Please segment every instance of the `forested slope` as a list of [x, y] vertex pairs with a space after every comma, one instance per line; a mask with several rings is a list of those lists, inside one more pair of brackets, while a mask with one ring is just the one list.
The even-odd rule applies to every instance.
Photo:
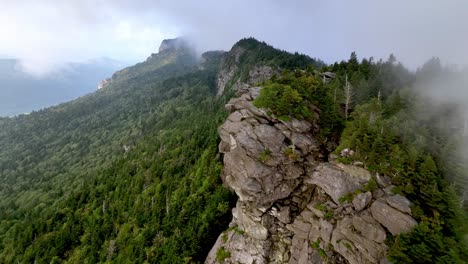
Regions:
[[[462, 136], [463, 124], [456, 113], [459, 106], [445, 103], [440, 108], [430, 108], [433, 115], [422, 116], [417, 113], [430, 111], [426, 100], [412, 89], [422, 76], [412, 73], [391, 57], [386, 61], [358, 60], [354, 52], [349, 60], [329, 65], [300, 54], [291, 54], [250, 38], [239, 41], [230, 52], [206, 52], [200, 61], [188, 47], [171, 49], [152, 55], [146, 61], [116, 73], [105, 87], [95, 93], [55, 107], [14, 118], [0, 118], [0, 263], [201, 263], [221, 231], [226, 229], [236, 199], [221, 183], [222, 160], [218, 151], [217, 127], [228, 117], [223, 105], [235, 94], [231, 87], [248, 79], [252, 69], [264, 64], [283, 76], [283, 80], [274, 75], [271, 82], [261, 83], [272, 89], [273, 100], [277, 94], [283, 95], [282, 100], [262, 102], [266, 108], [276, 104], [288, 104], [287, 112], [282, 105], [277, 105], [276, 114], [286, 119], [293, 117], [307, 118], [314, 110], [322, 114], [320, 122], [325, 128], [319, 137], [335, 154], [346, 148], [355, 150], [355, 157], [342, 158], [342, 163], [363, 162], [365, 167], [374, 173], [388, 174], [396, 187], [395, 191], [409, 196], [415, 204], [416, 218], [422, 225], [407, 236], [389, 238], [393, 259], [401, 263], [431, 259], [439, 262], [462, 261], [467, 257], [462, 247], [463, 236], [466, 234], [463, 215], [455, 193], [461, 193], [466, 186], [465, 162], [456, 149], [467, 139]], [[313, 75], [316, 94], [301, 94], [301, 76]], [[219, 97], [219, 75], [229, 76], [226, 89]], [[324, 72], [334, 72], [334, 77], [325, 81]], [[306, 109], [315, 103], [322, 109]], [[352, 87], [352, 93], [346, 93], [346, 87]], [[284, 94], [284, 86], [290, 86]]]
[[[226, 63], [223, 58], [230, 55], [222, 52], [206, 52], [201, 60], [186, 46], [151, 55], [146, 61], [116, 73], [104, 88], [91, 95], [54, 107], [15, 118], [2, 118], [0, 124], [1, 210], [0, 260], [4, 262], [45, 263], [52, 261], [76, 263], [94, 263], [109, 260], [123, 262], [179, 263], [190, 260], [202, 261], [219, 233], [229, 222], [233, 196], [221, 185], [220, 174], [222, 165], [217, 150], [218, 138], [216, 129], [226, 116], [224, 105], [232, 94], [228, 88], [223, 96], [216, 96], [216, 79], [219, 71]], [[288, 54], [251, 38], [237, 44], [247, 51], [242, 57], [247, 63], [242, 62], [236, 72], [248, 71], [256, 65], [270, 62], [274, 64], [288, 61], [288, 67], [292, 69], [302, 65], [316, 65], [316, 61], [305, 56]]]

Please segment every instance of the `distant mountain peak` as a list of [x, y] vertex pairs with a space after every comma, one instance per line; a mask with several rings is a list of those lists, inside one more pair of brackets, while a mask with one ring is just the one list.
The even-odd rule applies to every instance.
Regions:
[[183, 38], [179, 37], [178, 38], [168, 39], [163, 40], [159, 48], [159, 53], [170, 51], [180, 50], [181, 49], [185, 49], [189, 47], [189, 44], [187, 40]]

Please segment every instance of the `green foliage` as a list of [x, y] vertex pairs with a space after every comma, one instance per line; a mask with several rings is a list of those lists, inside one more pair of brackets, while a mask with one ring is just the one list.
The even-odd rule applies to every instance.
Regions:
[[216, 253], [216, 260], [219, 262], [224, 262], [224, 260], [231, 257], [231, 253], [223, 247], [220, 247]]
[[368, 182], [363, 188], [364, 193], [365, 192], [369, 191], [372, 192], [379, 188], [378, 187], [376, 180], [373, 178], [371, 178]]
[[223, 232], [221, 237], [224, 244], [225, 243], [226, 243], [228, 239], [228, 235], [227, 232]]
[[187, 261], [202, 262], [217, 237], [230, 221], [230, 207], [234, 206], [232, 194], [222, 186], [220, 176], [222, 164], [217, 151], [218, 139], [217, 128], [226, 117], [223, 107], [228, 97], [215, 97], [215, 82], [219, 59], [210, 61], [202, 70], [190, 65], [190, 58], [184, 59], [185, 54], [173, 54], [163, 58], [153, 57], [144, 63], [117, 74], [111, 86], [92, 95], [49, 109], [12, 119], [2, 119], [0, 162], [1, 183], [0, 222], [0, 263], [47, 263], [51, 262], [90, 263], [108, 262], [123, 263], [183, 263]]
[[324, 204], [316, 204], [314, 207], [314, 208], [323, 212], [324, 212], [328, 209], [327, 208]]
[[289, 159], [294, 160], [294, 161], [298, 159], [298, 153], [297, 155], [296, 150], [290, 147], [289, 147], [284, 150], [284, 155], [288, 157]]
[[323, 62], [317, 59], [313, 59], [305, 55], [297, 53], [292, 54], [287, 52], [276, 49], [264, 42], [260, 42], [253, 38], [246, 38], [239, 41], [233, 46], [232, 50], [242, 51], [241, 52], [240, 56], [235, 55], [225, 58], [227, 66], [231, 66], [238, 61], [239, 63], [239, 68], [236, 74], [240, 79], [242, 81], [246, 81], [249, 75], [249, 71], [255, 66], [264, 65], [273, 67], [274, 69], [278, 68], [290, 70], [313, 68], [319, 68], [325, 65]]
[[[415, 113], [413, 107], [425, 104], [422, 98], [416, 98], [406, 90], [402, 90], [389, 97], [385, 102], [373, 99], [366, 103], [357, 106], [343, 132], [340, 145], [334, 153], [338, 154], [345, 148], [354, 150], [356, 154], [349, 158], [351, 162], [356, 160], [365, 162], [369, 170], [391, 176], [395, 192], [403, 194], [414, 203], [413, 216], [419, 223], [416, 229], [409, 233], [396, 237], [389, 250], [389, 258], [397, 263], [426, 263], [430, 262], [443, 263], [459, 263], [467, 259], [467, 247], [463, 243], [463, 238], [466, 233], [466, 222], [456, 197], [447, 185], [440, 168], [444, 166], [444, 158], [439, 151], [446, 144], [450, 144], [450, 138], [445, 136], [444, 128], [434, 126], [435, 122], [426, 122], [421, 118], [427, 118], [422, 115], [412, 115], [407, 113]], [[378, 186], [374, 182], [369, 182], [364, 189], [371, 190]], [[349, 201], [351, 197], [345, 197], [339, 200]], [[432, 116], [438, 119], [442, 116]], [[448, 171], [450, 176], [450, 167]]]
[[345, 246], [348, 250], [352, 251], [352, 247], [348, 242], [342, 241], [343, 246]]
[[327, 220], [331, 220], [334, 216], [332, 211], [327, 211], [324, 216], [325, 219]]
[[271, 150], [267, 148], [268, 149], [266, 149], [260, 153], [260, 154], [258, 158], [259, 161], [264, 162], [268, 161], [268, 160], [270, 157], [272, 153], [272, 151]]
[[266, 83], [254, 103], [256, 107], [268, 109], [269, 113], [273, 114], [282, 120], [288, 121], [292, 118], [303, 119], [313, 121], [318, 114], [320, 127], [320, 136], [324, 139], [341, 130], [342, 124], [342, 118], [339, 112], [339, 104], [333, 100], [333, 92], [332, 87], [324, 83], [315, 75], [306, 71], [297, 70], [293, 72], [284, 71], [282, 76], [274, 79]]
[[292, 117], [300, 119], [310, 118], [312, 114], [310, 110], [310, 106], [303, 99], [299, 93], [299, 91], [294, 89], [288, 85], [282, 85], [278, 83], [272, 83], [264, 86], [260, 93], [260, 95], [254, 102], [254, 106], [261, 108], [268, 108], [273, 114], [277, 116], [281, 119], [287, 121]]
[[354, 193], [348, 193], [343, 196], [339, 198], [339, 202], [342, 203], [348, 203], [352, 202], [352, 201], [354, 197]]

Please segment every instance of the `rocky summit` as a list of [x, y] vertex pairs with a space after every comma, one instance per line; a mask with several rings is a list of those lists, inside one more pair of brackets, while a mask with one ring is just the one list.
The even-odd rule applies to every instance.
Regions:
[[[394, 235], [410, 231], [417, 223], [411, 216], [410, 201], [403, 196], [392, 194], [392, 185], [380, 175], [374, 175], [356, 163], [352, 166], [337, 162], [333, 154], [329, 158], [324, 146], [317, 137], [320, 127], [317, 123], [295, 119], [283, 121], [254, 106], [253, 102], [258, 96], [263, 87], [251, 85], [252, 81], [238, 85], [238, 97], [231, 99], [225, 106], [230, 115], [218, 131], [221, 139], [218, 150], [224, 154], [223, 182], [238, 195], [237, 205], [232, 211], [233, 218], [228, 229], [220, 235], [204, 263], [241, 263], [245, 264], [284, 263], [385, 263], [388, 246], [384, 243], [389, 234]], [[250, 71], [250, 78], [259, 78], [255, 73], [272, 71], [261, 67]], [[233, 74], [226, 70], [226, 76], [219, 76], [218, 81], [226, 82]], [[320, 114], [317, 110], [314, 115]]]

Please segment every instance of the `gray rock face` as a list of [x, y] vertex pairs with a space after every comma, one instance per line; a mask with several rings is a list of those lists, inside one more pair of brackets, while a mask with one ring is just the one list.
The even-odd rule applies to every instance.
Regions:
[[224, 124], [218, 129], [221, 139], [219, 149], [224, 155], [223, 181], [239, 196], [229, 229], [221, 234], [208, 256], [205, 263], [217, 263], [216, 254], [220, 249], [230, 252], [230, 256], [222, 263], [378, 263], [385, 259], [387, 247], [384, 242], [387, 236], [387, 230], [393, 234], [409, 231], [416, 223], [409, 213], [409, 202], [405, 197], [395, 196], [387, 190], [380, 189], [355, 195], [351, 203], [347, 202], [340, 203], [340, 198], [361, 189], [372, 177], [370, 172], [361, 167], [342, 164], [335, 161], [324, 163], [321, 143], [314, 136], [320, 129], [315, 123], [293, 119], [288, 123], [267, 115], [265, 111], [254, 106], [252, 102], [258, 95], [261, 88], [243, 84], [239, 97], [231, 99], [225, 107], [231, 112]]
[[357, 216], [352, 219], [353, 225], [358, 232], [367, 239], [378, 243], [382, 243], [385, 241], [386, 237], [386, 233], [384, 229], [379, 225], [375, 219], [368, 215], [360, 215], [362, 216]]
[[382, 175], [378, 173], [377, 172], [375, 179], [376, 177], [376, 181], [380, 187], [384, 188], [390, 185], [391, 185], [391, 180], [388, 176]]
[[388, 204], [396, 209], [400, 210], [402, 212], [406, 213], [411, 214], [411, 210], [410, 207], [411, 203], [406, 197], [396, 194], [398, 195], [391, 196], [386, 199], [386, 200]]
[[327, 163], [322, 163], [317, 167], [313, 173], [306, 178], [304, 182], [308, 184], [313, 184], [318, 186], [321, 188], [332, 198], [335, 203], [340, 203], [339, 200], [342, 197], [347, 194], [355, 191], [361, 187], [361, 185], [358, 178], [352, 176], [346, 173], [338, 167], [334, 165]]
[[[309, 164], [297, 161], [307, 160], [307, 155], [318, 155], [318, 148], [316, 143], [307, 135], [287, 130], [280, 130], [281, 126], [270, 125], [265, 123], [279, 123], [279, 121], [272, 118], [262, 111], [253, 106], [252, 102], [259, 93], [255, 93], [258, 88], [252, 88], [250, 92], [231, 100], [227, 107], [233, 111], [224, 124], [218, 129], [222, 141], [219, 148], [224, 155], [225, 168], [224, 172], [225, 182], [236, 192], [241, 202], [250, 202], [259, 206], [270, 207], [273, 202], [287, 197], [301, 183], [297, 179], [303, 174]], [[293, 159], [284, 153], [291, 147], [288, 142], [297, 142], [297, 146], [293, 144], [293, 152], [297, 152], [297, 158]], [[291, 127], [310, 128], [311, 126], [292, 121], [285, 123]]]
[[159, 53], [164, 52], [186, 48], [189, 46], [186, 40], [182, 38], [176, 38], [172, 39], [164, 39], [159, 48]]
[[352, 202], [355, 209], [358, 212], [362, 210], [369, 204], [372, 199], [372, 194], [369, 192], [365, 192], [367, 193], [363, 193], [356, 195]]
[[377, 220], [380, 223], [392, 233], [392, 235], [396, 235], [400, 234], [404, 232], [409, 232], [417, 223], [412, 217], [397, 210], [390, 206], [382, 200], [376, 200], [371, 206], [371, 210], [373, 218]]
[[[222, 95], [229, 84], [233, 85], [234, 90], [239, 91], [242, 93], [249, 89], [250, 86], [259, 84], [265, 81], [270, 79], [273, 75], [279, 73], [279, 71], [268, 66], [262, 65], [252, 68], [249, 72], [248, 78], [246, 83], [241, 83], [239, 79], [237, 80], [233, 80], [239, 70], [239, 66], [238, 66], [241, 56], [244, 54], [245, 50], [244, 48], [237, 46], [232, 50], [228, 53], [226, 53], [222, 64], [223, 66], [218, 75], [217, 80], [217, 96]], [[223, 63], [228, 60], [232, 63]]]
[[342, 220], [338, 221], [336, 229], [333, 231], [332, 244], [337, 252], [346, 258], [351, 264], [372, 263], [377, 263], [384, 257], [387, 248], [385, 244], [380, 244], [361, 235], [354, 231], [355, 227], [351, 218], [346, 217]]

